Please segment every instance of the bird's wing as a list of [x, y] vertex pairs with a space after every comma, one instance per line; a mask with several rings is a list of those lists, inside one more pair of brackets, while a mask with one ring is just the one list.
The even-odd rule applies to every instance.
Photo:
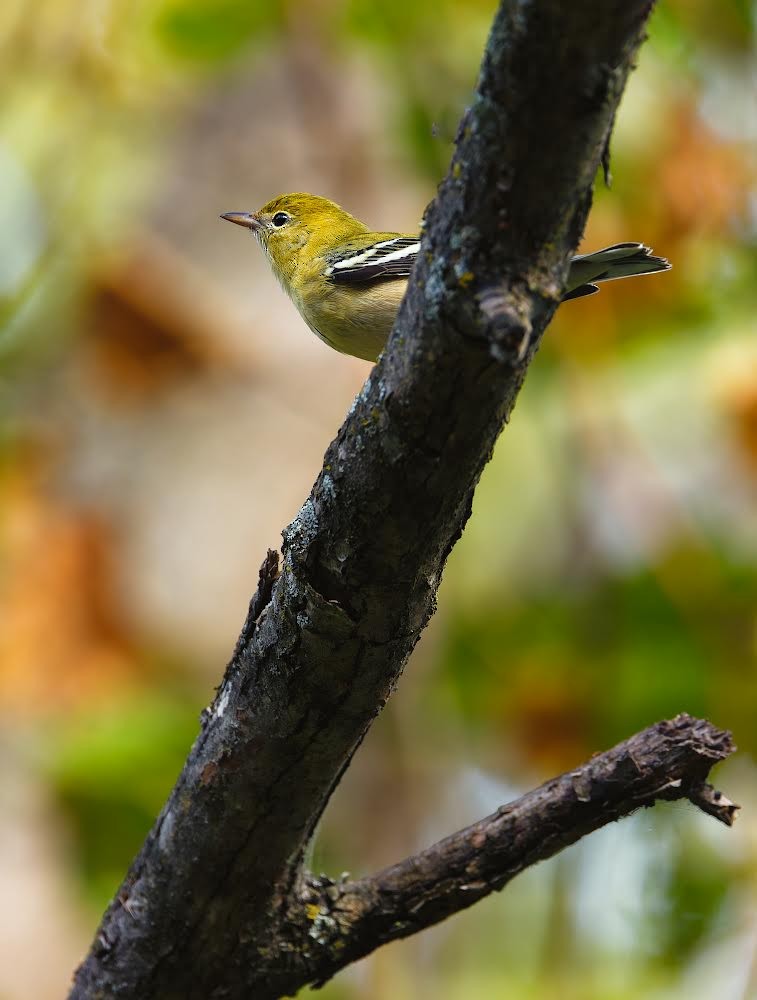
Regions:
[[367, 283], [384, 279], [405, 278], [410, 275], [420, 244], [420, 237], [394, 235], [387, 238], [361, 245], [347, 244], [336, 253], [329, 256], [325, 273], [330, 282], [342, 284]]

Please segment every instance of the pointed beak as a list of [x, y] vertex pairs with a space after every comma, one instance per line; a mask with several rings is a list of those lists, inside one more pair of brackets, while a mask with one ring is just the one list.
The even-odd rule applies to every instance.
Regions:
[[229, 212], [220, 216], [220, 218], [249, 229], [255, 232], [263, 228], [262, 224], [254, 214], [245, 212]]

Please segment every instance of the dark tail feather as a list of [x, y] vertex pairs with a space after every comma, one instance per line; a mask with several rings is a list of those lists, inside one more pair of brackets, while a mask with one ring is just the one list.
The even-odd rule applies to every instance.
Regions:
[[568, 279], [569, 290], [562, 301], [593, 294], [598, 290], [596, 282], [654, 273], [670, 269], [670, 264], [665, 258], [654, 256], [650, 248], [638, 243], [622, 243], [588, 254], [572, 257]]
[[564, 302], [569, 300], [592, 295], [599, 291], [598, 285], [594, 284], [586, 284], [577, 287], [564, 295], [561, 301]]

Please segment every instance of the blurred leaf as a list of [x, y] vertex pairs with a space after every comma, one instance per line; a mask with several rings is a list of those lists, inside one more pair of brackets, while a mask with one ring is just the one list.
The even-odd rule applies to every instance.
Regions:
[[699, 838], [689, 835], [681, 828], [672, 870], [669, 874], [668, 900], [670, 909], [657, 921], [663, 955], [669, 960], [680, 961], [696, 954], [704, 938], [711, 935], [716, 924], [721, 921], [723, 908], [734, 875], [733, 866], [719, 853], [713, 850]]
[[[403, 132], [406, 144], [413, 153], [415, 164], [430, 177], [438, 177], [444, 172], [451, 158], [454, 129], [450, 132], [450, 115], [443, 114], [433, 117], [427, 101], [410, 99], [405, 102], [403, 112]], [[455, 124], [459, 118], [459, 115], [454, 115]]]
[[112, 896], [158, 813], [176, 779], [198, 729], [198, 706], [180, 695], [142, 693], [142, 696], [123, 704], [102, 708], [89, 715], [79, 713], [51, 736], [49, 769], [53, 786], [74, 833], [75, 851], [87, 893], [94, 906], [101, 906]]
[[723, 0], [715, 6], [706, 0], [670, 0], [656, 8], [650, 32], [653, 38], [663, 40], [669, 49], [678, 49], [683, 45], [693, 49], [699, 55], [708, 50], [721, 51], [725, 54], [748, 49], [754, 41], [755, 21], [754, 4], [748, 0]]
[[156, 19], [156, 34], [168, 51], [181, 58], [198, 62], [214, 63], [226, 60], [242, 51], [251, 41], [260, 39], [280, 22], [279, 6], [260, 0], [175, 0], [171, 0]]
[[[441, 669], [459, 708], [474, 727], [484, 725], [517, 740], [522, 751], [546, 773], [550, 767], [569, 765], [601, 746], [607, 746], [660, 719], [685, 711], [695, 715], [708, 714], [711, 704], [713, 662], [750, 659], [752, 615], [747, 600], [735, 604], [725, 582], [720, 600], [729, 611], [729, 627], [717, 627], [715, 596], [708, 594], [704, 600], [711, 616], [709, 624], [687, 597], [668, 591], [666, 583], [651, 572], [625, 577], [601, 577], [578, 594], [560, 593], [531, 599], [524, 607], [484, 607], [447, 620], [447, 638], [442, 650]], [[750, 572], [748, 587], [751, 601], [757, 599], [757, 574]]]

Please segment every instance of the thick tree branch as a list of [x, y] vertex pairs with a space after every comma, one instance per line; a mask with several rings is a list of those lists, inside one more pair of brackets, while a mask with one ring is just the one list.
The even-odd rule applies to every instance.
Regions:
[[300, 514], [284, 533], [282, 573], [274, 583], [269, 571], [184, 771], [103, 921], [93, 949], [77, 973], [72, 996], [171, 1000], [213, 997], [276, 997], [307, 980], [307, 960], [279, 946], [301, 882], [303, 854], [327, 800], [368, 728], [391, 692], [430, 615], [446, 558], [468, 519], [476, 483], [507, 418], [537, 344], [561, 297], [568, 258], [578, 243], [590, 204], [591, 188], [652, 2], [648, 0], [607, 0], [602, 4], [505, 0], [496, 15], [472, 105], [461, 126], [451, 170], [428, 214], [422, 252], [386, 353], [369, 378], [326, 455], [323, 470]]
[[592, 831], [659, 800], [688, 799], [730, 827], [738, 807], [704, 782], [711, 767], [735, 751], [730, 734], [715, 728], [711, 723], [681, 714], [673, 720], [658, 723], [502, 808], [492, 815], [452, 835], [424, 851], [368, 878], [335, 883], [323, 877], [309, 877], [290, 916], [290, 928], [297, 952], [308, 956], [314, 984], [322, 984], [341, 968], [390, 941], [410, 935], [436, 923], [500, 889], [526, 868], [554, 855]]

